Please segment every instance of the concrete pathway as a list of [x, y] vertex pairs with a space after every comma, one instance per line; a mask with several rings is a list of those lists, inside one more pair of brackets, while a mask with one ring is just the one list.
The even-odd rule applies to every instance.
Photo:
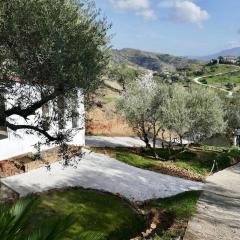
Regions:
[[198, 210], [196, 214], [192, 219], [189, 224], [184, 240], [240, 240], [240, 164], [217, 173], [207, 179], [207, 183], [204, 188], [204, 191], [198, 203]]
[[[86, 145], [92, 147], [145, 147], [145, 143], [137, 137], [114, 137], [96, 136], [86, 136], [85, 141]], [[159, 140], [157, 144], [159, 146], [161, 146], [161, 144]]]
[[[92, 147], [145, 147], [145, 143], [137, 137], [114, 137], [96, 136], [86, 136], [85, 142], [86, 140], [86, 145]], [[157, 147], [161, 147], [161, 142], [159, 139], [156, 144]], [[186, 144], [189, 142], [187, 140], [183, 140], [183, 143]], [[176, 139], [175, 143], [173, 140], [173, 144], [179, 144]]]
[[190, 181], [170, 176], [136, 168], [123, 163], [102, 154], [92, 153], [87, 152], [84, 156], [78, 163], [75, 168], [71, 167], [64, 168], [58, 163], [56, 163], [51, 166], [51, 171], [49, 172], [44, 168], [40, 168], [27, 173], [2, 179], [2, 182], [17, 192], [22, 196], [35, 192], [42, 192], [51, 189], [78, 186], [94, 189], [102, 190], [113, 193], [119, 193], [129, 199], [136, 201], [142, 201], [150, 199], [171, 196], [183, 192], [191, 190], [198, 190], [204, 187], [202, 183]]

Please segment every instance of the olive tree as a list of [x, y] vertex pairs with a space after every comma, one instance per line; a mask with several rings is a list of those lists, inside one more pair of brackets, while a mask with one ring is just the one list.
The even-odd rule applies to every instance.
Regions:
[[[71, 100], [74, 100], [79, 89], [87, 96], [91, 92], [95, 90], [101, 82], [105, 67], [108, 62], [108, 37], [107, 32], [110, 27], [91, 3], [87, 1], [81, 0], [0, 0], [0, 85], [0, 93], [5, 97], [4, 101], [8, 104], [8, 108], [1, 111], [1, 115], [6, 119], [5, 126], [14, 131], [22, 129], [32, 132], [36, 132], [45, 137], [49, 141], [60, 141], [66, 137], [67, 133], [59, 131], [55, 132], [49, 132], [47, 125], [37, 114], [37, 110], [50, 102], [55, 106], [59, 106], [65, 109], [65, 114], [61, 110], [57, 111], [47, 119], [50, 125], [56, 117], [60, 123], [66, 121], [67, 118], [72, 117], [74, 105]], [[16, 115], [23, 119], [27, 120], [30, 116], [35, 116], [34, 120], [34, 124], [22, 124], [10, 121], [11, 117]]]
[[220, 134], [225, 132], [226, 127], [226, 123], [224, 119], [224, 108], [222, 100], [220, 99], [218, 95], [214, 90], [197, 86], [190, 88], [190, 98], [187, 106], [189, 110], [189, 115], [190, 125], [189, 132], [191, 139], [195, 142], [200, 142], [205, 139], [211, 137], [216, 134]]
[[[161, 120], [163, 112], [161, 108], [165, 101], [167, 92], [167, 87], [163, 85], [158, 86], [153, 82], [149, 82], [147, 83], [141, 80], [137, 80], [128, 84], [126, 90], [122, 95], [118, 102], [117, 108], [126, 118], [128, 122], [135, 132], [139, 137], [146, 145], [146, 147], [155, 150], [157, 137], [159, 133], [162, 128]], [[151, 146], [150, 140], [154, 143]]]
[[169, 97], [164, 108], [164, 115], [165, 125], [168, 130], [177, 134], [181, 144], [183, 147], [183, 138], [185, 137], [194, 142], [200, 142], [205, 139], [210, 137], [218, 133], [223, 133], [225, 129], [224, 112], [222, 102], [216, 93], [212, 90], [196, 86], [189, 88], [185, 88], [180, 85], [174, 85], [169, 91]]
[[240, 98], [238, 97], [230, 99], [228, 99], [226, 100], [225, 109], [225, 117], [227, 124], [227, 134], [229, 138], [232, 138], [233, 134], [236, 129], [240, 129]]
[[[167, 100], [164, 106], [163, 107], [163, 116], [164, 124], [167, 130], [171, 133], [173, 133], [177, 134], [182, 145], [184, 136], [189, 130], [190, 125], [189, 124], [189, 113], [190, 111], [188, 107], [188, 99], [190, 99], [190, 95], [188, 91], [181, 85], [176, 84], [171, 87], [170, 86], [168, 93]], [[170, 138], [170, 142], [171, 144], [171, 140]]]
[[109, 72], [109, 78], [116, 81], [121, 85], [123, 90], [126, 90], [126, 87], [128, 83], [132, 81], [137, 79], [142, 72], [142, 71], [139, 70], [127, 65], [126, 63], [124, 63], [117, 65], [118, 64], [114, 64], [110, 65]]

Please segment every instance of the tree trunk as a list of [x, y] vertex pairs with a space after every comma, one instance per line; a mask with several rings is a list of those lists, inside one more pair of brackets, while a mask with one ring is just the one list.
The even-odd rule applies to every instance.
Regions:
[[156, 137], [153, 137], [153, 149], [157, 148], [156, 147]]
[[184, 136], [179, 136], [180, 142], [180, 143], [182, 150], [184, 150], [183, 137]]
[[4, 97], [2, 93], [0, 93], [0, 131], [3, 130], [1, 131], [6, 131], [6, 123], [5, 108], [5, 101]]
[[153, 127], [153, 132], [154, 130], [153, 136], [153, 140], [152, 138], [153, 143], [153, 147], [154, 151], [156, 147], [156, 141], [157, 135], [156, 137], [157, 133], [156, 135], [157, 130], [156, 132], [156, 126], [154, 122]]
[[146, 145], [146, 148], [152, 149], [152, 147], [150, 143], [149, 144], [149, 140], [147, 136], [144, 136], [144, 141]]
[[163, 150], [165, 148], [164, 143], [165, 135], [164, 137], [165, 130], [163, 130], [162, 133], [162, 143], [161, 143]]
[[65, 114], [65, 100], [63, 95], [61, 95], [57, 97], [57, 105], [58, 121], [58, 126], [60, 130], [61, 130], [65, 128], [65, 118], [64, 120]]
[[171, 132], [169, 138], [170, 138], [168, 144], [168, 152], [169, 154], [168, 159], [172, 158], [171, 157], [172, 141], [172, 139]]

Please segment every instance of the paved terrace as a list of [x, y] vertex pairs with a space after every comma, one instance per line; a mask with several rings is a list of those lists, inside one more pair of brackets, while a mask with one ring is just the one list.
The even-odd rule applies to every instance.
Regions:
[[35, 192], [43, 192], [51, 189], [77, 186], [105, 191], [117, 194], [118, 193], [133, 201], [142, 201], [154, 198], [161, 198], [176, 195], [176, 194], [191, 190], [198, 190], [202, 188], [203, 184], [198, 182], [195, 182], [150, 171], [137, 168], [118, 161], [117, 160], [101, 154], [87, 152], [75, 168], [71, 167], [64, 168], [59, 163], [51, 164], [51, 171], [47, 171], [45, 167], [30, 171], [30, 172], [2, 179], [2, 182], [17, 192], [22, 196]]
[[189, 224], [184, 240], [240, 240], [240, 164], [234, 166], [223, 171], [217, 173], [207, 179], [208, 181], [204, 187], [204, 191], [198, 203], [198, 210], [196, 214], [192, 219]]

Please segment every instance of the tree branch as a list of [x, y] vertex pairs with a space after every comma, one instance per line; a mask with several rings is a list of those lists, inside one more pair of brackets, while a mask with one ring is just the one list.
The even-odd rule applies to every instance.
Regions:
[[55, 137], [52, 136], [46, 131], [37, 127], [38, 126], [24, 125], [18, 125], [12, 124], [8, 122], [6, 122], [6, 126], [12, 130], [14, 131], [22, 129], [26, 129], [33, 130], [43, 135], [51, 142], [59, 140], [59, 136]]
[[30, 106], [24, 109], [23, 109], [20, 107], [19, 106], [11, 108], [12, 109], [5, 110], [5, 116], [8, 117], [15, 114], [20, 116], [24, 118], [25, 119], [30, 115], [34, 114], [37, 109], [38, 109], [51, 100], [52, 100], [58, 96], [59, 94], [60, 96], [60, 91], [56, 90], [51, 94], [41, 99], [41, 100], [34, 103]]

